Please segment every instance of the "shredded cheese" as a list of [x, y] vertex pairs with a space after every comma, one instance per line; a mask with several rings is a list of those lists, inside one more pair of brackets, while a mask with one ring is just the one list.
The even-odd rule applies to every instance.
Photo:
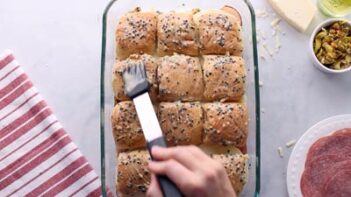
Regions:
[[276, 36], [277, 35], [277, 31], [274, 29], [273, 28], [272, 35], [272, 36]]
[[264, 32], [261, 30], [259, 30], [259, 33], [263, 40], [266, 40], [265, 32]]
[[278, 150], [278, 153], [281, 158], [285, 156], [284, 155], [282, 147], [279, 146], [277, 150]]
[[259, 81], [259, 87], [263, 87], [263, 82], [261, 81]]
[[296, 140], [290, 140], [290, 141], [286, 143], [286, 147], [289, 148], [295, 145], [296, 144]]
[[261, 44], [259, 50], [259, 55], [261, 59], [265, 60], [266, 58], [266, 52], [263, 48]]
[[265, 8], [264, 9], [260, 10], [262, 9], [256, 9], [255, 13], [256, 11], [256, 17], [260, 18], [264, 18], [268, 16], [269, 15]]
[[281, 19], [280, 18], [276, 18], [271, 22], [271, 26], [274, 27], [275, 27], [280, 23]]
[[278, 53], [279, 49], [280, 51], [281, 45], [280, 36], [278, 35], [276, 35], [275, 38], [275, 52]]
[[259, 51], [259, 55], [260, 59], [265, 60], [267, 59], [268, 55], [272, 58], [274, 58], [274, 54], [278, 54], [282, 46], [281, 37], [285, 35], [285, 32], [282, 31], [280, 26], [281, 18], [277, 16], [273, 13], [271, 14], [265, 10], [265, 8], [260, 10], [258, 9], [257, 8], [256, 12], [258, 16], [267, 17], [273, 18], [273, 19], [270, 24], [272, 31], [271, 37], [266, 37], [266, 35], [264, 31], [260, 29], [257, 30], [257, 43], [261, 43], [260, 44], [261, 49]]
[[265, 44], [262, 45], [262, 46], [271, 57], [273, 57], [273, 53], [274, 54], [272, 50]]

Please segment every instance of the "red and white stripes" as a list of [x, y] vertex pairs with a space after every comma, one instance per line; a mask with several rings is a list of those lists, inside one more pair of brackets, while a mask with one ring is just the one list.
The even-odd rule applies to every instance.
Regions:
[[30, 196], [101, 196], [101, 191], [100, 180], [90, 165], [67, 134], [49, 108], [11, 53], [7, 53], [4, 55], [0, 56], [0, 196]]

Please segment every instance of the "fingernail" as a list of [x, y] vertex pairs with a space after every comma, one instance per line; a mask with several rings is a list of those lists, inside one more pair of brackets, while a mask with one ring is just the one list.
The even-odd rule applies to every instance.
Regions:
[[160, 150], [163, 148], [158, 146], [157, 146], [153, 146], [152, 149], [153, 154], [155, 152], [161, 151]]

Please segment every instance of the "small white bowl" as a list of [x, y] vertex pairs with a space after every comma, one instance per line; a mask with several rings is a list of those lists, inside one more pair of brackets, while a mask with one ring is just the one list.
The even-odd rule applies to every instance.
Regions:
[[317, 33], [324, 27], [326, 27], [330, 25], [335, 22], [340, 21], [345, 21], [349, 24], [351, 25], [351, 23], [349, 20], [345, 19], [336, 18], [332, 18], [325, 21], [324, 21], [316, 27], [311, 35], [309, 43], [309, 50], [310, 56], [311, 56], [315, 67], [324, 72], [329, 73], [342, 73], [347, 72], [351, 70], [351, 66], [345, 69], [339, 70], [332, 69], [325, 66], [318, 60], [315, 54], [313, 49], [313, 45], [314, 39]]

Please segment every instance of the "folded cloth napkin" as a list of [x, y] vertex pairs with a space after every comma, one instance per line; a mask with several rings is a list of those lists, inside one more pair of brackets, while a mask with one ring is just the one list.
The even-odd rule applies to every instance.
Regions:
[[26, 75], [15, 59], [11, 52], [5, 52], [0, 58], [0, 196], [59, 196], [101, 196], [101, 183], [97, 175], [60, 124], [51, 110]]

